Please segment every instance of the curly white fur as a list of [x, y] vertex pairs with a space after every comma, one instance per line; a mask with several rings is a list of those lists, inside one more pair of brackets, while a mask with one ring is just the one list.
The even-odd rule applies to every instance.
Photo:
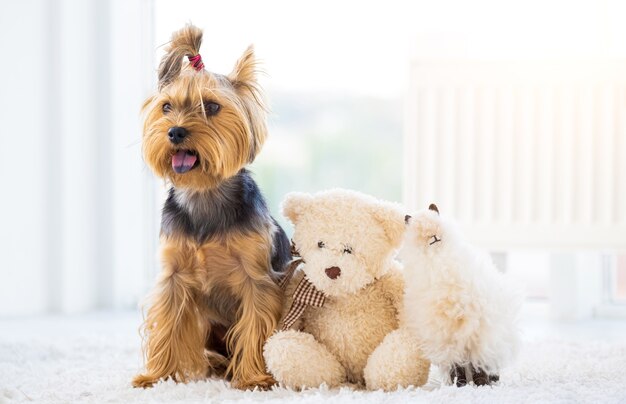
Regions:
[[426, 357], [448, 374], [455, 365], [472, 365], [494, 375], [514, 358], [519, 346], [519, 332], [516, 324], [522, 297], [510, 280], [496, 269], [490, 257], [474, 248], [464, 241], [453, 224], [444, 219], [436, 211], [426, 210], [418, 213], [409, 219], [408, 226], [400, 256], [404, 263], [406, 284], [405, 297], [405, 324], [422, 342], [421, 348]]

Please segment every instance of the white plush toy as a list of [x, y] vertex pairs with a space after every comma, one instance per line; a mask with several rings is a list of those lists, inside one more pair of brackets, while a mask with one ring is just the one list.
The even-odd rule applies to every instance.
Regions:
[[337, 189], [312, 195], [297, 193], [288, 194], [283, 204], [283, 213], [295, 225], [294, 242], [304, 262], [288, 284], [282, 330], [274, 334], [265, 344], [264, 355], [268, 370], [279, 383], [291, 388], [316, 387], [324, 383], [330, 388], [346, 383], [351, 383], [371, 389], [395, 390], [398, 386], [420, 386], [427, 382], [430, 363], [425, 360], [418, 347], [419, 343], [399, 322], [402, 311], [404, 285], [400, 265], [394, 258], [405, 231], [404, 214], [399, 206], [356, 192]]
[[432, 204], [429, 209], [406, 218], [408, 227], [400, 253], [405, 269], [406, 289], [405, 300], [406, 324], [421, 342], [423, 354], [444, 372], [444, 381], [462, 386], [472, 381], [477, 385], [490, 384], [498, 380], [500, 369], [513, 359], [519, 346], [519, 333], [516, 323], [521, 302], [521, 295], [510, 280], [496, 269], [490, 257], [474, 248], [465, 241], [453, 224], [441, 217], [436, 206]]

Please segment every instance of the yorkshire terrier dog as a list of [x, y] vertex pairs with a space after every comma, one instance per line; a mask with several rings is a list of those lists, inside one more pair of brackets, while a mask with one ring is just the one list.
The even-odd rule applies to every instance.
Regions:
[[267, 374], [262, 352], [264, 342], [276, 328], [282, 308], [282, 294], [278, 285], [285, 265], [291, 258], [289, 241], [282, 229], [270, 215], [260, 190], [245, 167], [259, 153], [267, 135], [266, 116], [262, 93], [256, 79], [256, 62], [252, 46], [248, 48], [228, 76], [206, 71], [199, 53], [203, 32], [190, 24], [174, 34], [158, 70], [158, 92], [144, 103], [145, 118], [143, 140], [144, 159], [156, 175], [166, 180], [171, 186], [162, 214], [161, 233], [162, 271], [150, 300], [143, 326], [145, 371], [133, 379], [134, 387], [148, 387], [159, 380], [171, 378], [179, 383], [213, 375], [230, 379], [233, 386], [242, 389], [271, 386], [275, 381]]

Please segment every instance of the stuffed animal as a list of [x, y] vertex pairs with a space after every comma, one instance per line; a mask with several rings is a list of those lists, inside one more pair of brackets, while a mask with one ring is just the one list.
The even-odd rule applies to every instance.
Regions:
[[289, 194], [283, 203], [283, 213], [295, 226], [294, 243], [303, 261], [286, 288], [287, 298], [282, 329], [269, 338], [263, 349], [268, 371], [284, 386], [296, 389], [319, 386], [324, 383], [331, 388], [346, 383], [360, 385], [372, 390], [424, 385], [428, 378], [430, 363], [423, 358], [416, 341], [407, 329], [399, 329], [399, 317], [402, 311], [404, 284], [400, 265], [394, 258], [405, 230], [404, 215], [399, 207], [356, 192], [337, 189], [312, 195], [299, 193]]
[[512, 360], [516, 353], [519, 343], [519, 333], [516, 323], [521, 302], [521, 296], [511, 281], [496, 269], [490, 257], [474, 248], [465, 241], [453, 224], [440, 216], [436, 205], [431, 205], [429, 209], [407, 217], [408, 228], [400, 254], [404, 267], [406, 283], [406, 324], [420, 340], [424, 355], [444, 372], [444, 380], [460, 387], [472, 381], [477, 385], [490, 384], [498, 380], [501, 368]]

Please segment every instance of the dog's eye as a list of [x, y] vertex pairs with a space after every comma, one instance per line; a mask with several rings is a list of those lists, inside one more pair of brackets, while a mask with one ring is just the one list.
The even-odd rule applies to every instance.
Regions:
[[352, 254], [353, 251], [351, 247], [350, 246], [346, 246], [343, 251], [343, 253], [350, 254]]
[[319, 248], [323, 248], [325, 247], [325, 243], [323, 241], [319, 241], [317, 245], [318, 245]]
[[205, 114], [208, 116], [213, 116], [217, 114], [220, 111], [221, 107], [220, 105], [214, 102], [205, 102], [204, 105]]
[[164, 103], [162, 107], [162, 111], [165, 113], [167, 113], [171, 112], [172, 108], [171, 104], [169, 103]]

